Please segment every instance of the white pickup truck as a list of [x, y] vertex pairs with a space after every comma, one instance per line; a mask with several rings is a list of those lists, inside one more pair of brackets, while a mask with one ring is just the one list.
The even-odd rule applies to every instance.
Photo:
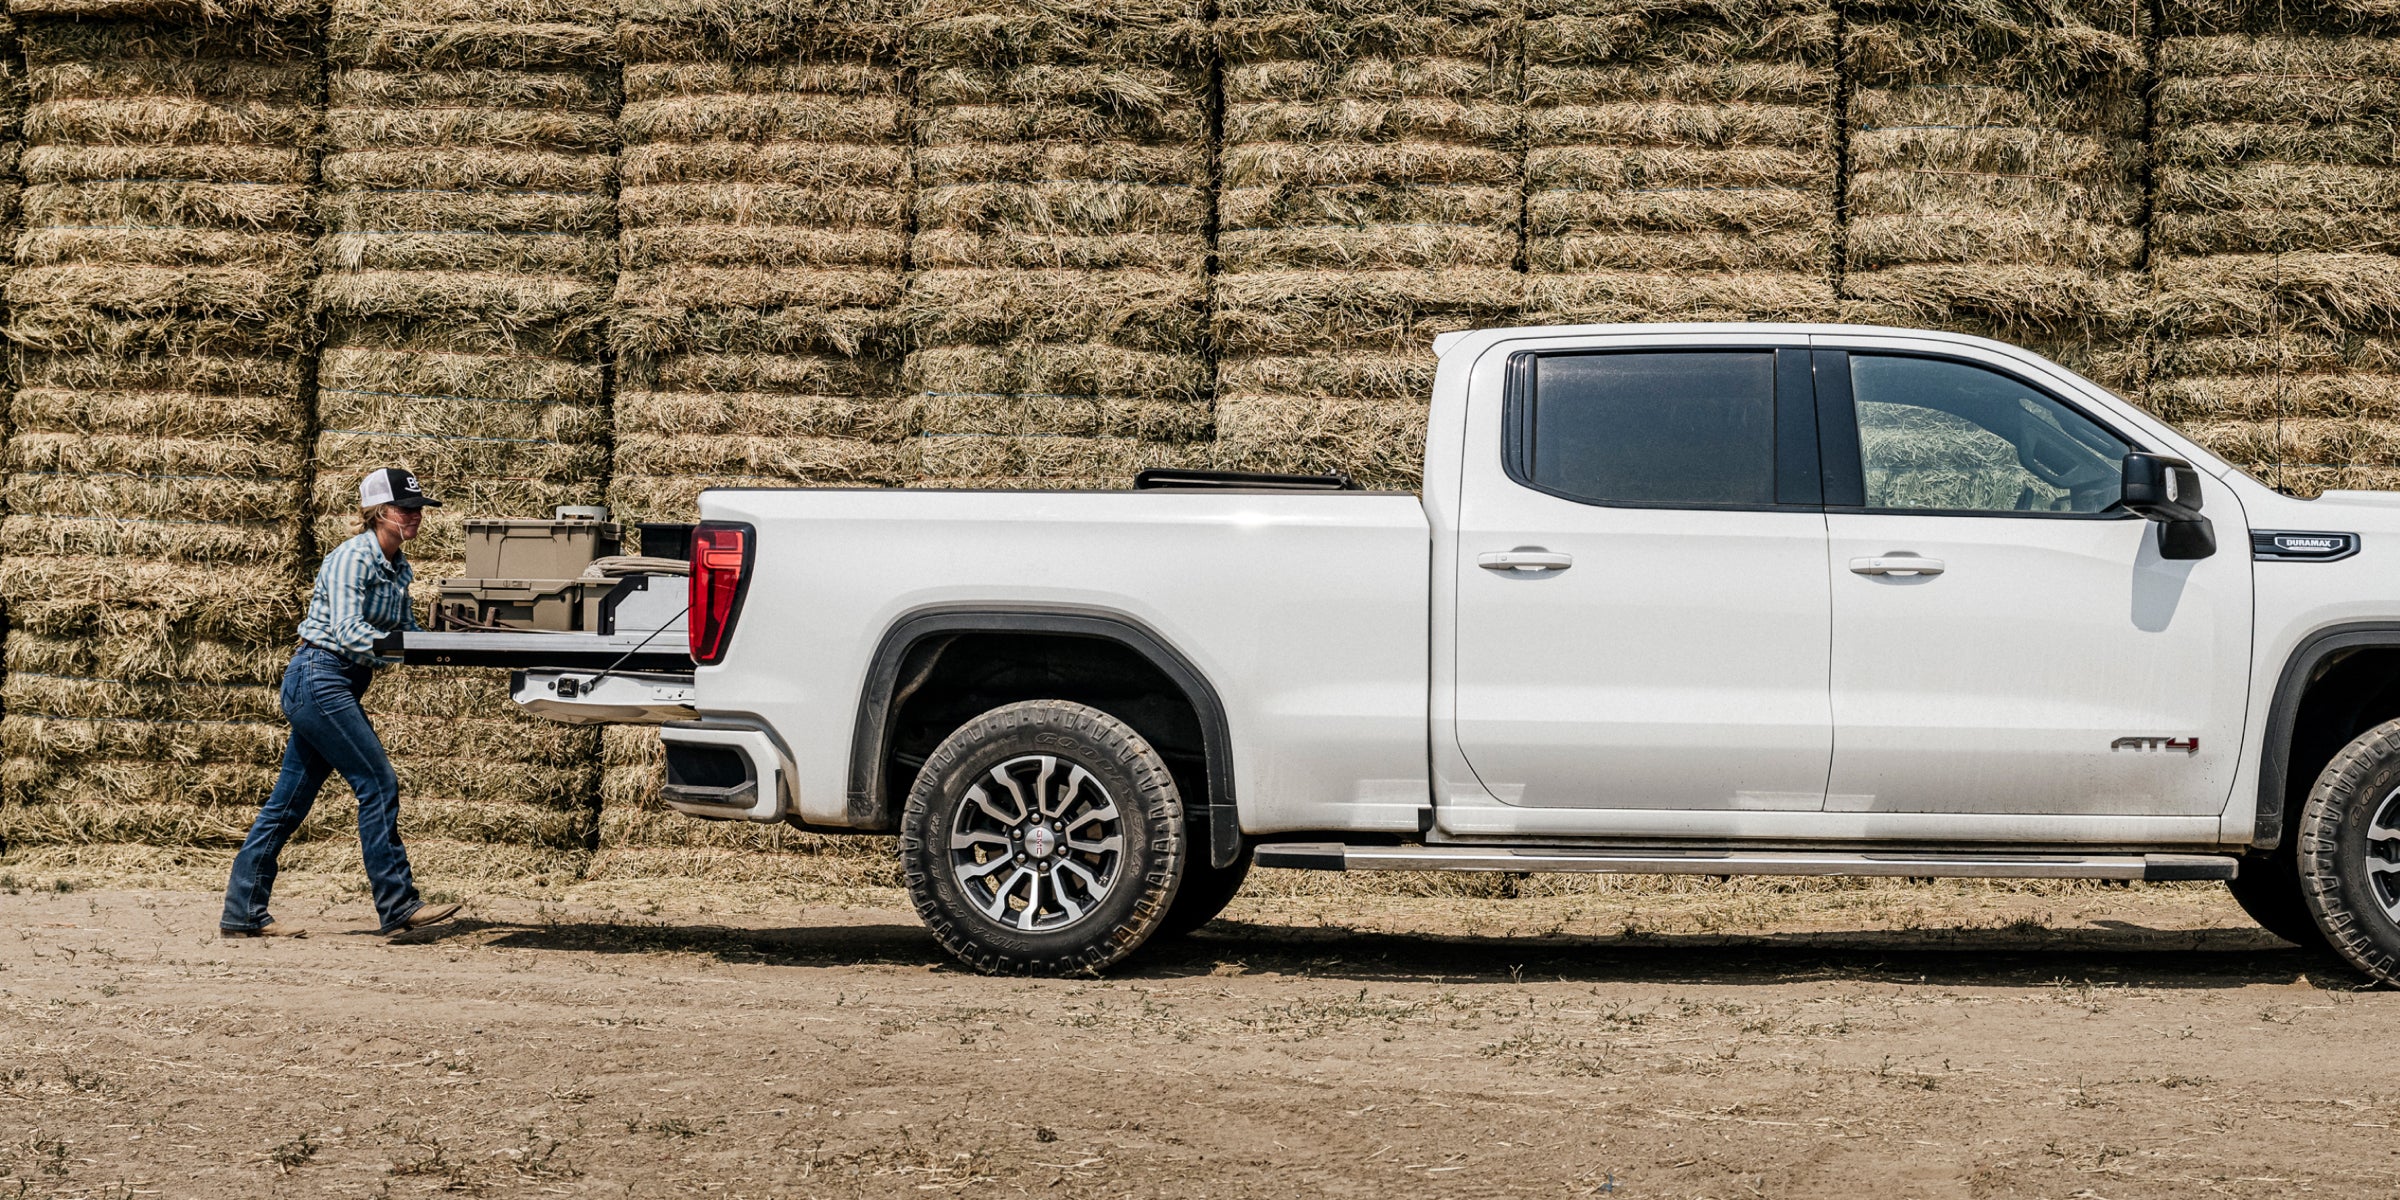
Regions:
[[1754, 324], [1491, 329], [1440, 338], [1421, 495], [1341, 490], [1337, 480], [1191, 475], [1120, 493], [729, 489], [706, 492], [691, 552], [690, 674], [611, 680], [536, 671], [519, 698], [562, 719], [665, 719], [666, 795], [684, 813], [893, 834], [917, 908], [946, 948], [980, 971], [1057, 972], [1105, 969], [1154, 936], [1196, 928], [1225, 906], [1249, 868], [2218, 879], [2273, 933], [2332, 948], [2381, 982], [2400, 979], [2400, 493], [2337, 492], [2302, 501], [2259, 484], [2136, 407], [2035, 354], [1973, 337], [1885, 328]]

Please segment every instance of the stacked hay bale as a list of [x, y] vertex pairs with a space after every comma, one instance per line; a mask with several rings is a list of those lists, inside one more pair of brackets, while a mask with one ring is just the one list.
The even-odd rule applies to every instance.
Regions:
[[1219, 358], [1217, 413], [1219, 453], [1225, 465], [1266, 470], [1348, 470], [1379, 486], [1416, 487], [1437, 333], [1509, 320], [1523, 305], [1519, 266], [1522, 178], [1516, 0], [1224, 0], [1219, 27], [1224, 62], [1219, 253], [1213, 315]]
[[1835, 202], [1834, 23], [1830, 0], [1701, 0], [1665, 6], [1646, 0], [1533, 0], [1525, 31], [1529, 319], [1545, 323], [1659, 320], [1823, 320], [1835, 310], [1832, 268]]
[[[897, 309], [902, 293], [910, 128], [901, 87], [902, 0], [861, 0], [830, 6], [810, 0], [628, 0], [618, 28], [626, 78], [620, 204], [623, 266], [612, 329], [618, 361], [612, 501], [627, 520], [692, 521], [703, 487], [904, 483], [918, 473], [901, 383]], [[757, 853], [824, 841], [777, 827], [695, 821], [669, 813], [659, 797], [659, 736], [649, 727], [611, 727], [603, 732], [602, 818], [594, 874], [793, 873], [793, 863]]]
[[2153, 403], [2227, 457], [2278, 487], [2308, 495], [2332, 487], [2400, 488], [2400, 138], [2400, 22], [2387, 6], [2353, 17], [2337, 6], [2169, 3], [2160, 60], [2154, 266], [2157, 283]]
[[[6, 244], [13, 248], [15, 236], [20, 227], [20, 203], [23, 183], [22, 166], [23, 134], [22, 124], [26, 105], [26, 85], [23, 54], [14, 18], [0, 5], [0, 233], [6, 234]], [[0, 387], [13, 386], [13, 364], [0, 361]], [[14, 254], [0, 256], [0, 285], [4, 285]]]
[[8, 602], [5, 767], [0, 773], [0, 840], [15, 848], [35, 843], [231, 844], [269, 788], [282, 745], [274, 690], [293, 638], [300, 582], [307, 196], [322, 100], [308, 7], [284, 0], [189, 3], [112, 0], [18, 0], [12, 7], [27, 66], [22, 234], [15, 236], [8, 333], [18, 344], [0, 547], [0, 593]]
[[2142, 387], [2145, 71], [2144, 6], [2103, 0], [1984, 0], [1966, 6], [1942, 0], [1861, 0], [1846, 7], [1846, 65], [1854, 91], [1848, 116], [1850, 169], [1844, 283], [1847, 319], [1948, 329], [2024, 344], [2131, 396]]
[[992, 487], [1124, 487], [1141, 467], [1205, 462], [1212, 374], [1206, 351], [1209, 131], [1204, 25], [1192, 0], [1149, 0], [1081, 13], [1024, 0], [920, 0], [910, 19], [920, 113], [908, 306], [915, 347], [906, 364], [925, 483]]
[[[610, 5], [600, 0], [336, 0], [328, 32], [328, 148], [324, 158], [316, 305], [327, 334], [319, 366], [315, 534], [324, 549], [348, 536], [359, 476], [378, 465], [408, 465], [444, 503], [412, 546], [422, 602], [433, 580], [462, 568], [464, 518], [547, 516], [554, 505], [601, 502], [610, 465], [604, 315], [615, 268], [614, 124], [619, 94]], [[408, 796], [408, 832], [436, 856], [458, 855], [486, 868], [541, 868], [587, 852], [596, 827], [597, 735], [517, 716], [496, 673], [413, 669], [386, 675], [368, 696]], [[496, 857], [456, 842], [511, 842], [521, 853]]]
[[900, 396], [896, 309], [901, 296], [908, 166], [907, 106], [900, 89], [901, 0], [864, 0], [833, 6], [799, 0], [631, 0], [619, 23], [626, 92], [620, 210], [624, 230], [614, 335], [618, 356], [613, 499], [630, 520], [692, 520], [698, 491], [719, 485], [897, 484], [916, 474]]

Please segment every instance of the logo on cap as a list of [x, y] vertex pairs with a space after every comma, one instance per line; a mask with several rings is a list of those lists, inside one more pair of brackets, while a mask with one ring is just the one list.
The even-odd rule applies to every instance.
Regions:
[[381, 504], [399, 503], [410, 506], [439, 504], [425, 494], [416, 476], [405, 468], [381, 468], [365, 476], [358, 486], [361, 507], [370, 507]]

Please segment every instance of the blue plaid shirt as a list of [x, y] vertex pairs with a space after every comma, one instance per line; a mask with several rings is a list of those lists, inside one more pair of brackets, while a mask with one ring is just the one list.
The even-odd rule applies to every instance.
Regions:
[[316, 578], [310, 605], [298, 632], [301, 639], [360, 665], [379, 665], [373, 650], [376, 640], [394, 631], [417, 631], [408, 594], [414, 571], [404, 554], [396, 560], [386, 558], [374, 533], [365, 531], [341, 544], [325, 557]]

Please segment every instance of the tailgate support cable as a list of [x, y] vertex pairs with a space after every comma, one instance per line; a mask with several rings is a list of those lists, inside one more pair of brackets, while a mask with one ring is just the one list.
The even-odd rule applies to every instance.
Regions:
[[[616, 671], [625, 662], [643, 649], [661, 633], [671, 626], [675, 618], [671, 618], [659, 628], [654, 629], [647, 636], [609, 665], [580, 684], [579, 690], [588, 692], [592, 687]], [[681, 617], [689, 613], [689, 604], [675, 615]]]

